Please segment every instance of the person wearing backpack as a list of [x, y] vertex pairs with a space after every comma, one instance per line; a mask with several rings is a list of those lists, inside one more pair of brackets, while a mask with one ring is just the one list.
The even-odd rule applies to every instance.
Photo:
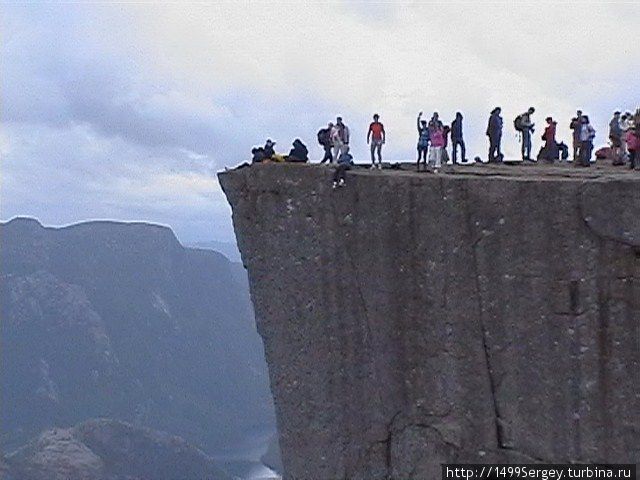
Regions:
[[452, 158], [454, 164], [458, 163], [457, 162], [457, 154], [458, 146], [460, 146], [461, 154], [461, 162], [467, 163], [465, 145], [463, 137], [463, 124], [462, 126], [463, 117], [461, 113], [457, 111], [456, 117], [451, 124], [451, 128]]
[[367, 135], [367, 143], [370, 143], [371, 159], [372, 164], [371, 169], [376, 169], [375, 157], [374, 155], [377, 151], [378, 163], [377, 168], [382, 169], [381, 149], [386, 139], [386, 135], [383, 124], [379, 120], [379, 114], [373, 114], [373, 121], [370, 125]]
[[329, 122], [327, 128], [320, 129], [317, 134], [318, 142], [324, 149], [324, 156], [320, 163], [324, 163], [328, 161], [329, 163], [333, 163], [332, 148], [331, 136], [331, 132], [334, 126], [332, 122]]
[[531, 136], [534, 131], [535, 124], [531, 121], [531, 116], [535, 111], [535, 107], [530, 107], [527, 111], [517, 116], [514, 122], [515, 129], [521, 133], [522, 147], [521, 146], [522, 160], [525, 161], [532, 161], [531, 156], [532, 145]]
[[573, 143], [573, 160], [577, 162], [580, 158], [579, 151], [580, 145], [580, 141], [581, 119], [583, 114], [581, 110], [577, 110], [576, 117], [572, 118], [569, 128], [571, 129], [573, 133], [572, 137]]
[[488, 162], [492, 163], [495, 162], [501, 162], [503, 157], [501, 150], [501, 141], [503, 126], [503, 118], [500, 116], [501, 110], [500, 106], [493, 109], [489, 118], [486, 134], [489, 138], [489, 149]]

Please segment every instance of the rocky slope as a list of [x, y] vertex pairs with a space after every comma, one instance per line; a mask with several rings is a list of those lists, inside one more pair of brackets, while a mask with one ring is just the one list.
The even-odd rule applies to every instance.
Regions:
[[8, 480], [140, 480], [148, 479], [163, 480], [190, 479], [232, 480], [230, 476], [220, 469], [211, 458], [179, 437], [148, 429], [137, 428], [127, 423], [109, 420], [91, 420], [72, 428], [51, 430], [44, 432], [24, 447], [7, 457], [2, 478]]
[[256, 448], [249, 439], [270, 436], [275, 423], [261, 341], [256, 332], [248, 293], [236, 266], [216, 252], [183, 248], [168, 228], [145, 224], [127, 224], [112, 222], [91, 222], [58, 229], [45, 228], [33, 219], [16, 219], [0, 226], [1, 250], [1, 305], [2, 445], [9, 452], [45, 428], [70, 426], [93, 417], [115, 418], [177, 434], [212, 453], [238, 455], [243, 448]]
[[331, 169], [308, 165], [260, 165], [222, 173], [219, 177], [230, 204], [243, 261], [248, 269], [259, 332], [263, 336], [275, 399], [284, 467], [288, 478], [410, 479], [439, 477], [442, 462], [636, 462], [640, 456], [640, 177], [622, 170], [581, 171], [552, 167], [467, 167], [438, 175], [396, 171], [373, 172], [358, 170], [348, 173], [347, 188], [330, 190]]

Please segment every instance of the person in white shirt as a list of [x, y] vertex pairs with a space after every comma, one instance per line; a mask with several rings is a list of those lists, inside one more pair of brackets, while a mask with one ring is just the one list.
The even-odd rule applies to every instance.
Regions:
[[336, 124], [332, 130], [331, 137], [333, 145], [333, 154], [334, 162], [338, 162], [337, 161], [340, 155], [344, 151], [344, 147], [348, 147], [349, 145], [350, 134], [349, 129], [343, 122], [342, 117], [337, 117]]

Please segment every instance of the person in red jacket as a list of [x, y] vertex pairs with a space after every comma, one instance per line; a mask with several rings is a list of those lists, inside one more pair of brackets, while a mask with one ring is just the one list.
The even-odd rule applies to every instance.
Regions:
[[547, 125], [542, 136], [542, 140], [544, 140], [545, 144], [541, 152], [541, 158], [550, 162], [553, 162], [559, 158], [559, 152], [556, 139], [556, 133], [557, 123], [551, 117], [547, 117], [546, 120]]
[[[373, 169], [377, 168], [382, 169], [381, 149], [386, 140], [386, 135], [383, 124], [379, 120], [379, 114], [373, 114], [373, 121], [370, 125], [367, 135], [367, 143], [370, 143], [371, 159], [372, 164], [370, 168]], [[377, 152], [378, 162], [377, 166], [376, 165], [374, 152]]]

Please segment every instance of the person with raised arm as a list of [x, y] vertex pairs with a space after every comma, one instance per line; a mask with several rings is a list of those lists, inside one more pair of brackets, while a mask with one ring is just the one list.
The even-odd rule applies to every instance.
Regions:
[[427, 154], [429, 146], [430, 136], [427, 121], [422, 119], [423, 112], [421, 111], [418, 115], [416, 123], [417, 123], [418, 137], [417, 149], [418, 155], [416, 167], [418, 172], [420, 169], [421, 159], [426, 171]]

